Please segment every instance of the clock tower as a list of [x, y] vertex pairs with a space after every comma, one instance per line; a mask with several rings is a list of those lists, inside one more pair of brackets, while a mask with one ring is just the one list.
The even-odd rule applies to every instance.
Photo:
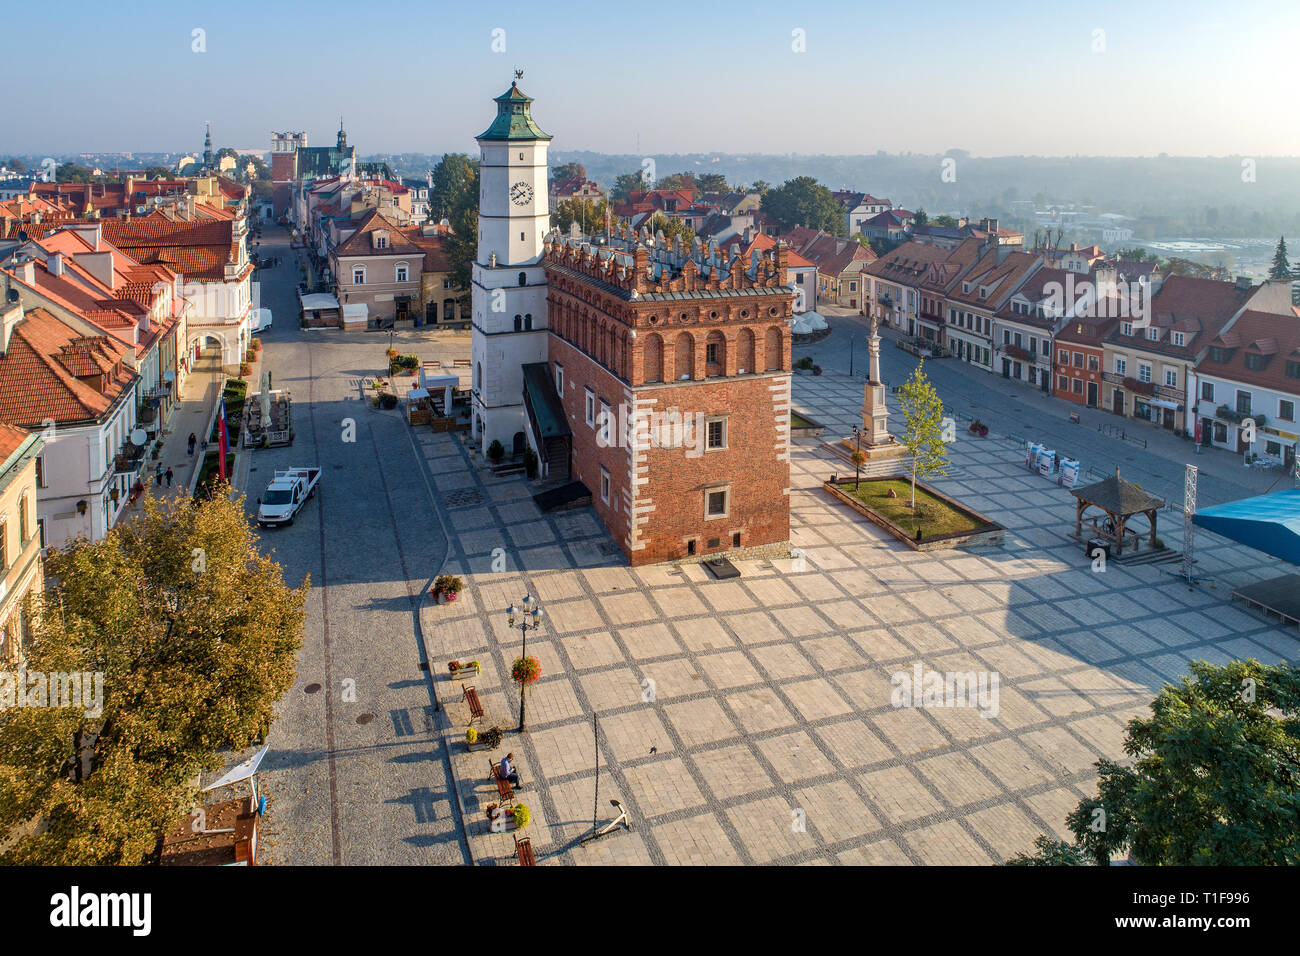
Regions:
[[480, 148], [480, 196], [477, 255], [472, 268], [472, 300], [473, 424], [475, 437], [484, 452], [493, 440], [499, 440], [509, 454], [523, 449], [525, 429], [522, 365], [547, 361], [547, 280], [540, 262], [545, 234], [549, 231], [547, 150], [551, 137], [538, 127], [530, 114], [533, 100], [518, 89], [519, 72], [509, 90], [495, 98], [498, 113], [490, 127], [476, 138]]

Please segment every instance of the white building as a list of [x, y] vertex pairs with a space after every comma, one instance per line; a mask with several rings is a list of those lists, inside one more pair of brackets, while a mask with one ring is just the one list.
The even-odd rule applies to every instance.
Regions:
[[498, 114], [490, 128], [476, 138], [480, 148], [480, 209], [477, 259], [472, 268], [472, 346], [473, 380], [472, 402], [474, 434], [484, 451], [496, 439], [511, 453], [522, 452], [526, 444], [522, 365], [547, 361], [547, 287], [544, 269], [540, 263], [544, 235], [549, 228], [547, 150], [551, 139], [531, 118], [531, 99], [518, 89], [517, 83], [496, 99]]

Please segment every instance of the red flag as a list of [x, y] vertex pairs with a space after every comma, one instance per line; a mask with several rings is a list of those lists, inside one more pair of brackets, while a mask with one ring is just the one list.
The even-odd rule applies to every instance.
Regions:
[[219, 476], [221, 480], [227, 481], [226, 459], [228, 450], [228, 436], [226, 418], [226, 412], [224, 404], [224, 396], [219, 400], [218, 417], [218, 441], [219, 463]]

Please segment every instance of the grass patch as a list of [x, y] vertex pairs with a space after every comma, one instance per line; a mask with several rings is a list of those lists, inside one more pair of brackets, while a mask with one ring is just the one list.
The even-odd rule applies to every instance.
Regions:
[[794, 412], [790, 412], [790, 426], [793, 428], [813, 428], [818, 426], [802, 416]]
[[[914, 533], [919, 525], [925, 537], [972, 531], [986, 526], [982, 522], [958, 510], [918, 485], [916, 492], [917, 511], [909, 507], [911, 496], [911, 483], [903, 480], [864, 480], [856, 485], [850, 483], [839, 486], [842, 491], [857, 498], [864, 504], [902, 528]], [[898, 497], [891, 498], [888, 494], [891, 488]]]

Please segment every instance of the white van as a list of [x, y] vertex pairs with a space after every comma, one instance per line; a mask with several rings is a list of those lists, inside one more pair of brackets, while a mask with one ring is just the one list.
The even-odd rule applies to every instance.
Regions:
[[259, 308], [252, 310], [251, 319], [252, 332], [256, 333], [271, 329], [272, 325], [272, 310], [267, 308]]

